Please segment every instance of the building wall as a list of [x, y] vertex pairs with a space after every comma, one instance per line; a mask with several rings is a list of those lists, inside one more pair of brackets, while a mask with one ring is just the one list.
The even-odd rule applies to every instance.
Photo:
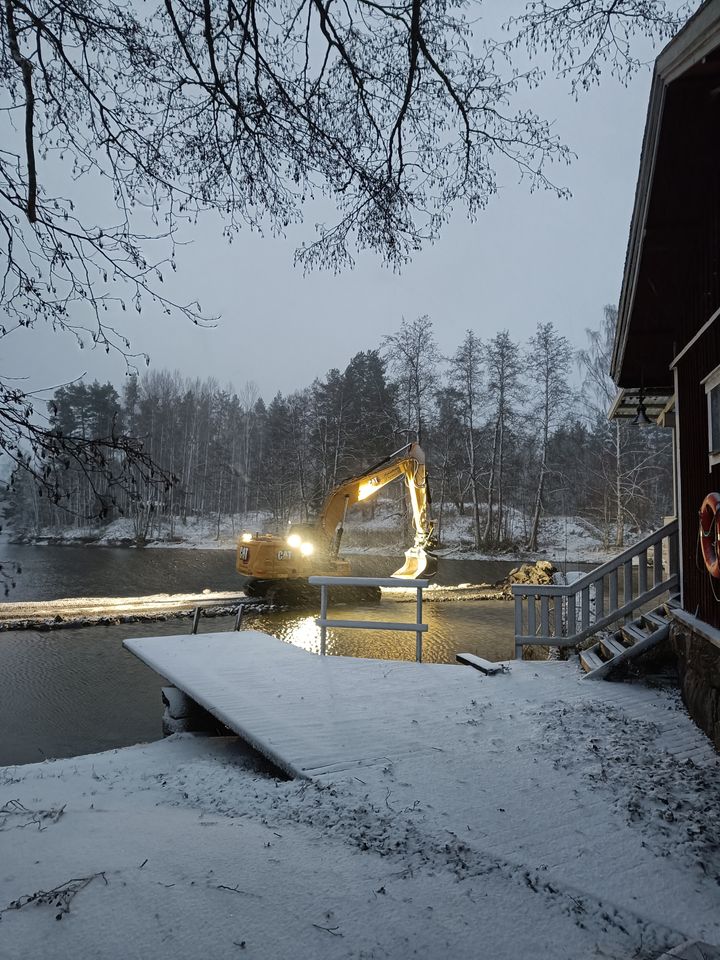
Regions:
[[720, 319], [718, 319], [680, 360], [677, 365], [677, 402], [676, 411], [679, 433], [678, 465], [680, 481], [679, 502], [684, 609], [715, 627], [720, 628], [720, 580], [712, 579], [704, 566], [699, 544], [699, 511], [706, 494], [715, 491], [720, 493], [720, 465], [715, 465], [710, 471], [708, 460], [708, 432], [707, 399], [702, 380], [720, 364]]
[[689, 712], [697, 724], [712, 740], [716, 748], [720, 751], [720, 647], [682, 623], [675, 623], [671, 631], [671, 641], [677, 660], [681, 690]]

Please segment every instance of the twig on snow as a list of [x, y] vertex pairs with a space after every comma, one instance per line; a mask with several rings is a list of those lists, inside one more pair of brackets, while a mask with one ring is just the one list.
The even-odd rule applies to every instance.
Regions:
[[0, 910], [0, 915], [11, 910], [19, 910], [32, 903], [37, 906], [44, 905], [54, 906], [59, 909], [54, 919], [60, 920], [69, 912], [70, 904], [77, 894], [91, 883], [96, 877], [101, 877], [108, 886], [108, 882], [104, 870], [86, 877], [71, 879], [49, 890], [40, 890], [28, 895], [24, 895], [13, 901], [6, 907]]
[[13, 799], [6, 802], [0, 809], [0, 832], [4, 829], [10, 816], [16, 816], [28, 818], [24, 823], [13, 823], [7, 828], [23, 828], [32, 824], [37, 825], [39, 831], [46, 829], [48, 823], [56, 823], [64, 813], [66, 804], [59, 808], [46, 810], [32, 810], [28, 808], [17, 799]]
[[329, 933], [334, 936], [342, 937], [343, 936], [342, 932], [339, 932], [339, 926], [331, 927], [326, 927], [315, 923], [311, 924], [318, 929], [323, 930]]

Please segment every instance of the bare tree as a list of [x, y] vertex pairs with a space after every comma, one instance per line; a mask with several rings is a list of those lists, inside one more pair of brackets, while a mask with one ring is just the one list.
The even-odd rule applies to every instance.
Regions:
[[539, 525], [543, 504], [543, 497], [548, 471], [548, 446], [553, 427], [567, 415], [566, 404], [571, 394], [568, 378], [573, 355], [568, 339], [557, 333], [552, 323], [540, 323], [530, 341], [526, 360], [529, 381], [532, 385], [531, 392], [534, 402], [534, 410], [531, 415], [537, 428], [537, 441], [539, 448], [539, 468], [532, 522], [527, 545], [528, 550], [537, 550]]
[[412, 439], [423, 442], [423, 426], [427, 421], [434, 392], [436, 370], [439, 356], [430, 318], [425, 315], [412, 321], [402, 320], [399, 332], [382, 338], [382, 350], [388, 361], [389, 368], [398, 386], [399, 402], [405, 411], [402, 430], [407, 440]]
[[[610, 364], [617, 320], [617, 307], [606, 304], [602, 323], [597, 330], [586, 328], [588, 347], [578, 351], [577, 357], [583, 376], [583, 393], [594, 418], [605, 418], [610, 407], [615, 393], [615, 386], [610, 375]], [[617, 418], [613, 424], [612, 463], [610, 474], [605, 478], [607, 488], [611, 490], [614, 507], [615, 546], [620, 547], [624, 545], [625, 510], [622, 486], [622, 454], [623, 440], [621, 423]]]
[[487, 391], [487, 407], [491, 413], [489, 423], [492, 435], [489, 469], [486, 518], [483, 539], [488, 546], [495, 545], [502, 540], [504, 500], [504, 477], [507, 426], [514, 421], [523, 371], [523, 364], [518, 345], [510, 337], [508, 331], [501, 331], [486, 345], [485, 360]]
[[244, 515], [248, 513], [251, 470], [250, 458], [252, 431], [255, 407], [259, 396], [259, 390], [255, 381], [246, 381], [239, 395], [239, 401], [242, 419], [242, 457], [239, 469], [240, 484], [242, 493], [240, 502], [242, 506], [241, 510]]
[[595, 431], [602, 442], [596, 458], [596, 481], [600, 487], [600, 503], [598, 507], [606, 540], [614, 533], [614, 545], [619, 548], [624, 546], [626, 524], [633, 523], [640, 527], [650, 505], [666, 499], [655, 487], [659, 476], [665, 476], [671, 453], [671, 444], [658, 429], [648, 428], [641, 430], [617, 418], [610, 425], [605, 422], [617, 389], [610, 375], [610, 364], [617, 320], [617, 307], [606, 304], [600, 327], [586, 330], [589, 346], [577, 352], [578, 361], [583, 377], [583, 393]]
[[480, 549], [482, 537], [480, 517], [480, 510], [478, 448], [478, 419], [481, 407], [482, 371], [484, 351], [482, 342], [472, 331], [468, 330], [462, 343], [450, 361], [449, 369], [452, 386], [455, 393], [465, 430], [465, 445], [473, 505], [473, 529], [475, 549]]

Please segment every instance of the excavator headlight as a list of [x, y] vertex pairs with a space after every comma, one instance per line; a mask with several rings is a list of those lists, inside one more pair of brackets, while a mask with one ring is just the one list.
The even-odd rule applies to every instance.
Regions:
[[287, 539], [287, 543], [289, 547], [293, 548], [297, 548], [301, 546], [301, 537], [297, 534], [291, 534]]
[[243, 543], [247, 543], [251, 541], [252, 539], [252, 534], [247, 532], [246, 532], [242, 534], [241, 539]]
[[303, 542], [300, 547], [301, 554], [306, 557], [311, 555], [314, 551], [314, 547], [313, 543], [307, 542]]

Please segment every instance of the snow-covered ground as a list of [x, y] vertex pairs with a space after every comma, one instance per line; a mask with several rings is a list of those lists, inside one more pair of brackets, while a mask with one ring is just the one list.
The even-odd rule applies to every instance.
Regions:
[[[622, 684], [582, 681], [576, 663], [514, 663], [510, 673], [488, 678], [465, 667], [378, 663], [377, 674], [367, 686], [368, 711], [383, 710], [425, 742], [428, 751], [313, 781], [282, 781], [256, 766], [235, 740], [177, 736], [160, 743], [67, 760], [0, 769], [0, 954], [3, 960], [127, 960], [187, 960], [246, 957], [258, 960], [362, 958], [486, 958], [494, 960], [582, 960], [586, 958], [652, 958], [690, 936], [720, 943], [720, 768], [717, 755], [686, 715], [675, 693]], [[393, 689], [405, 684], [405, 695], [389, 704], [382, 677], [391, 669]]]
[[[492, 559], [507, 560], [544, 558], [557, 563], [574, 562], [602, 563], [614, 556], [619, 550], [604, 545], [601, 531], [582, 518], [547, 516], [542, 519], [540, 531], [540, 550], [531, 554], [520, 548], [504, 553], [477, 552], [472, 549], [472, 522], [469, 515], [459, 516], [453, 508], [446, 507], [442, 530], [442, 548], [437, 552], [448, 559]], [[254, 514], [223, 519], [219, 528], [216, 520], [194, 517], [174, 525], [172, 539], [169, 528], [164, 526], [148, 540], [146, 547], [213, 549], [233, 549], [241, 532], [274, 531], [269, 516]], [[409, 544], [404, 543], [396, 505], [382, 501], [373, 517], [364, 517], [357, 513], [347, 518], [343, 554], [399, 555]], [[70, 543], [91, 541], [101, 545], [132, 542], [136, 539], [133, 524], [129, 518], [120, 518], [103, 528], [81, 527], [61, 532], [49, 529], [42, 531], [42, 538], [59, 538]], [[640, 532], [626, 531], [626, 546], [643, 536]], [[520, 546], [525, 541], [518, 528], [516, 541]]]

